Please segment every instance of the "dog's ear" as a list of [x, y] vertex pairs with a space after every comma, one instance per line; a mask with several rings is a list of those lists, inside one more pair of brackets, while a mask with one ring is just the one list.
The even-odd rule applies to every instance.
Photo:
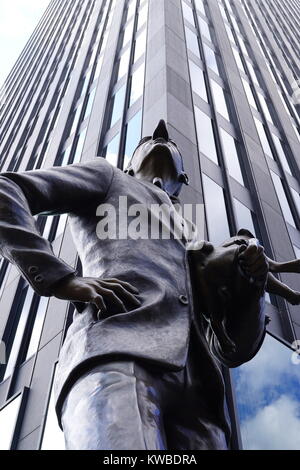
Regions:
[[237, 234], [237, 236], [245, 236], [251, 238], [255, 238], [255, 237], [249, 230], [245, 229], [240, 229]]

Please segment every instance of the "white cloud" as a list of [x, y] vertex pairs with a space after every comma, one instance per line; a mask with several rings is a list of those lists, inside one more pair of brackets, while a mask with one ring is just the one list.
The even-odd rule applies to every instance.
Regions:
[[245, 449], [254, 450], [300, 450], [300, 406], [298, 402], [286, 395], [282, 395], [279, 399], [259, 410], [255, 417], [249, 419], [242, 424], [242, 431], [244, 446]]
[[8, 0], [0, 0], [0, 60], [1, 64], [0, 73], [0, 86], [1, 86], [15, 63], [38, 22], [51, 0], [13, 0], [13, 2], [9, 2]]
[[292, 351], [267, 335], [263, 346], [255, 358], [249, 362], [240, 367], [239, 372], [238, 379], [236, 383], [236, 389], [239, 396], [239, 402], [249, 402], [249, 397], [253, 396], [253, 400], [257, 405], [263, 398], [267, 388], [271, 388], [275, 391], [276, 387], [282, 388], [283, 384], [288, 384], [291, 380], [298, 381], [300, 387], [300, 365], [296, 365], [291, 362]]

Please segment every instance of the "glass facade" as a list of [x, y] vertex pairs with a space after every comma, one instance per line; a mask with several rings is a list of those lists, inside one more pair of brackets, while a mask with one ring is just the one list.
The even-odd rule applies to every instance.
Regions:
[[[261, 240], [268, 256], [282, 260], [300, 257], [300, 170], [299, 166], [300, 134], [299, 102], [295, 82], [299, 81], [299, 14], [296, 0], [285, 0], [284, 5], [277, 0], [177, 0], [169, 9], [168, 2], [151, 2], [147, 0], [51, 0], [46, 12], [5, 83], [5, 99], [0, 101], [0, 171], [25, 171], [83, 162], [93, 158], [105, 158], [113, 165], [125, 170], [142, 135], [153, 131], [153, 122], [163, 117], [169, 125], [171, 136], [182, 150], [190, 178], [190, 198], [196, 203], [205, 203], [205, 232], [212, 243], [219, 244], [241, 228], [247, 228]], [[32, 413], [39, 418], [39, 440], [35, 445], [44, 449], [64, 449], [62, 434], [57, 427], [51, 389], [52, 371], [64, 338], [70, 304], [51, 298], [39, 297], [21, 277], [14, 265], [0, 259], [0, 304], [3, 339], [7, 347], [7, 363], [0, 366], [0, 446], [8, 449], [13, 435], [20, 448], [26, 447], [25, 439], [14, 433], [13, 424], [2, 439], [1, 430], [18, 415], [20, 391], [28, 383], [37, 388], [36, 394], [46, 403], [42, 413], [39, 407]], [[231, 373], [239, 412], [230, 416], [240, 430], [244, 448], [300, 448], [298, 427], [299, 401], [297, 394], [298, 368], [288, 360], [292, 352], [288, 347], [299, 335], [299, 308], [268, 297], [268, 314], [272, 319], [264, 346], [255, 358]], [[75, 266], [79, 261], [71, 240], [67, 213], [53, 217], [37, 216], [36, 223], [40, 232], [52, 245], [56, 254]], [[21, 417], [29, 434], [35, 430], [30, 427], [32, 403]], [[286, 434], [280, 443], [280, 429], [290, 427], [296, 433]], [[45, 363], [43, 380], [37, 380], [42, 359]], [[254, 382], [256, 367], [259, 380]]]

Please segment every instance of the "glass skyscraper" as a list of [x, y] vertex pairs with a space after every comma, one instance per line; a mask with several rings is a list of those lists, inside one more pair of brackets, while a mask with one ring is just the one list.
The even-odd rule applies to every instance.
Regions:
[[[112, 164], [124, 169], [141, 135], [151, 135], [160, 118], [165, 119], [171, 136], [180, 148], [191, 183], [182, 193], [182, 202], [205, 204], [205, 235], [214, 243], [219, 243], [241, 228], [248, 228], [260, 239], [269, 257], [282, 261], [300, 257], [300, 0], [52, 0], [8, 77], [0, 92], [0, 171], [22, 171], [64, 165], [104, 157]], [[55, 298], [39, 297], [22, 277], [16, 267], [0, 259], [0, 336], [6, 348], [5, 364], [0, 365], [0, 449], [63, 449], [63, 436], [56, 423], [51, 389], [60, 348], [73, 314], [72, 305]], [[291, 347], [300, 336], [300, 306], [290, 306], [280, 298], [266, 295], [266, 311], [270, 318], [267, 338], [259, 354], [249, 363], [224, 375], [228, 388], [228, 403], [233, 425], [232, 448], [259, 449], [300, 449], [300, 361]], [[41, 232], [52, 244], [55, 254], [80, 271], [80, 265], [69, 228], [67, 214], [52, 217], [37, 216], [36, 221]], [[280, 279], [300, 291], [300, 275], [283, 274]]]

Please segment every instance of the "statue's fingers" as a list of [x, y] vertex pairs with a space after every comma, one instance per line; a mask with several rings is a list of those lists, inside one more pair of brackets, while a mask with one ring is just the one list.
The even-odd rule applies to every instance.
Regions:
[[102, 281], [107, 282], [109, 282], [119, 284], [125, 288], [126, 289], [133, 292], [133, 293], [138, 294], [139, 294], [139, 290], [131, 284], [128, 282], [124, 281], [114, 278], [109, 278]]
[[98, 294], [92, 298], [92, 303], [94, 303], [98, 308], [101, 312], [105, 312], [107, 309], [104, 301], [102, 296]]
[[140, 300], [133, 294], [130, 292], [120, 284], [115, 283], [111, 283], [104, 281], [103, 280], [102, 285], [105, 287], [112, 290], [120, 297], [126, 301], [128, 301], [138, 306], [142, 305], [141, 304]]
[[112, 290], [104, 288], [105, 287], [100, 287], [101, 294], [104, 298], [108, 298], [113, 305], [119, 309], [124, 312], [127, 312], [127, 309], [124, 303], [123, 302]]

